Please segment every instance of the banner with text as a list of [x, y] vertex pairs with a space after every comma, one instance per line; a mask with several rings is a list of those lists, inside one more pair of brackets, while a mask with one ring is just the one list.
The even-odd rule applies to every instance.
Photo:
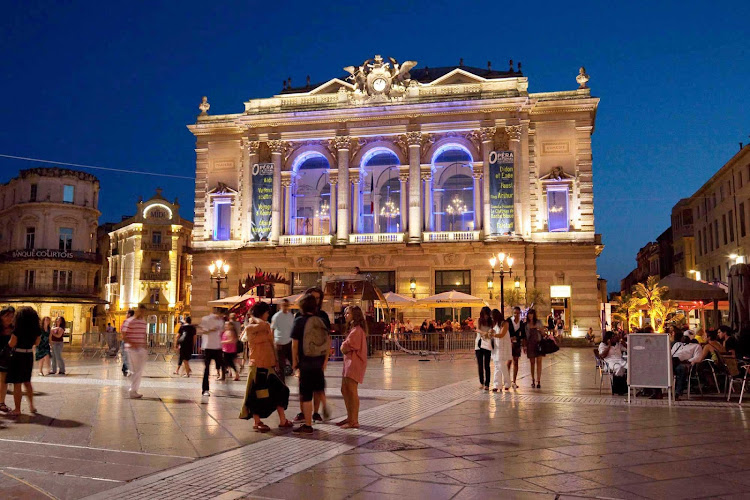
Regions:
[[253, 241], [268, 241], [271, 230], [272, 201], [273, 193], [273, 185], [274, 163], [259, 163], [252, 166], [252, 208], [251, 233]]
[[514, 222], [515, 215], [514, 206], [514, 153], [510, 151], [494, 151], [490, 153], [489, 162], [490, 220], [491, 234], [498, 235], [508, 234], [515, 231]]

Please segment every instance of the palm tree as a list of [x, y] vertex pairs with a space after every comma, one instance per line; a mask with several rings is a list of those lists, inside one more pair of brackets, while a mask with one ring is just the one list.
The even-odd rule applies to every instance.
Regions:
[[627, 332], [638, 327], [640, 323], [640, 318], [643, 314], [639, 308], [639, 299], [628, 293], [624, 293], [619, 296], [614, 298], [613, 302], [614, 302], [612, 317], [624, 325]]
[[668, 287], [658, 285], [658, 276], [650, 276], [645, 283], [636, 283], [632, 289], [632, 294], [637, 300], [639, 306], [645, 309], [648, 313], [652, 329], [658, 333], [663, 333], [667, 316], [675, 312], [676, 308], [672, 302], [664, 299], [664, 296], [668, 290]]

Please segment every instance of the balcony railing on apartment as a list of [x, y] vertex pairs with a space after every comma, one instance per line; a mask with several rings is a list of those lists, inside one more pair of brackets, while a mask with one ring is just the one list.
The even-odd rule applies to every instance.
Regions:
[[330, 245], [332, 237], [331, 235], [285, 235], [280, 237], [280, 245], [287, 246], [296, 246], [319, 245]]
[[373, 244], [396, 243], [403, 243], [404, 239], [404, 233], [374, 233], [370, 234], [349, 234], [349, 244]]
[[13, 297], [89, 297], [99, 297], [99, 291], [97, 287], [86, 285], [63, 285], [41, 284], [35, 284], [33, 285], [20, 285], [0, 286], [0, 297], [6, 298]]
[[141, 249], [145, 251], [170, 251], [172, 248], [171, 242], [155, 243], [145, 241], [141, 241]]
[[480, 231], [452, 231], [450, 232], [427, 232], [423, 233], [423, 242], [438, 242], [461, 241], [480, 241]]
[[155, 272], [151, 272], [141, 271], [141, 281], [169, 281], [171, 278], [169, 271]]

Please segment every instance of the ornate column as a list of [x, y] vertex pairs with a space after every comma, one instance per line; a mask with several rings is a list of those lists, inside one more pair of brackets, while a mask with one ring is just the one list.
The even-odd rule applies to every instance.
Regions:
[[330, 195], [330, 199], [329, 232], [333, 237], [334, 243], [336, 238], [337, 206], [337, 190], [338, 176], [334, 173], [329, 173]]
[[409, 177], [409, 172], [400, 172], [399, 175], [400, 190], [399, 197], [400, 223], [400, 231], [405, 233], [407, 226], [407, 181]]
[[[349, 229], [350, 225], [349, 220], [350, 185], [349, 172], [349, 156], [350, 140], [349, 136], [338, 136], [328, 142], [330, 147], [336, 151], [338, 164], [338, 192], [336, 208], [337, 214], [336, 237], [335, 239], [337, 244], [344, 245], [348, 243]], [[332, 202], [332, 211], [334, 206]]]
[[[490, 180], [489, 169], [489, 155], [492, 150], [494, 137], [496, 131], [496, 127], [484, 127], [480, 129], [482, 161], [482, 176], [484, 181], [482, 184], [482, 215], [481, 220], [482, 224], [481, 228], [485, 239], [491, 236], [490, 217], [490, 195], [489, 184]], [[476, 229], [480, 229], [478, 226]]]
[[443, 218], [444, 216], [442, 212], [444, 212], [443, 207], [444, 199], [443, 201], [444, 193], [442, 192], [433, 192], [434, 218], [434, 224], [433, 229], [436, 231], [443, 231]]
[[481, 230], [481, 219], [480, 214], [482, 210], [480, 209], [481, 205], [481, 184], [480, 182], [483, 176], [481, 170], [474, 170], [472, 175], [473, 179], [474, 211], [474, 230]]
[[281, 231], [281, 174], [283, 154], [287, 147], [287, 143], [280, 140], [269, 140], [268, 145], [271, 151], [272, 160], [274, 164], [273, 183], [272, 209], [271, 226], [271, 236], [270, 240], [272, 245], [278, 245]]
[[360, 177], [359, 169], [355, 169], [349, 173], [353, 191], [351, 216], [352, 220], [352, 233], [357, 234], [361, 233], [361, 200]]
[[432, 171], [421, 172], [421, 179], [424, 183], [423, 206], [424, 219], [423, 223], [424, 231], [429, 232], [433, 231], [432, 216]]
[[507, 133], [509, 138], [509, 143], [510, 149], [514, 154], [514, 234], [523, 235], [522, 221], [523, 223], [523, 216], [522, 212], [523, 204], [521, 198], [521, 179], [520, 170], [521, 161], [520, 154], [521, 150], [520, 146], [520, 142], [522, 134], [522, 125], [511, 125], [505, 127]]
[[422, 139], [422, 132], [407, 132], [404, 136], [404, 140], [408, 146], [409, 154], [409, 220], [408, 224], [409, 234], [409, 243], [417, 243], [421, 242], [421, 229], [422, 225], [419, 220], [422, 218], [420, 211], [420, 200], [421, 196], [420, 189], [421, 185], [420, 172], [420, 155]]
[[292, 200], [292, 187], [293, 181], [290, 175], [281, 180], [281, 184], [283, 188], [284, 198], [284, 234], [287, 235], [293, 234], [291, 225], [292, 215], [292, 208], [291, 204]]

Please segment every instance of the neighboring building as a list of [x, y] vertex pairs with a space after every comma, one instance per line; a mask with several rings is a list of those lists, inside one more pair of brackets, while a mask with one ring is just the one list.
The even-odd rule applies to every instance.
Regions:
[[106, 320], [119, 328], [129, 309], [144, 303], [150, 311], [147, 319], [150, 333], [173, 333], [176, 321], [189, 314], [192, 270], [192, 257], [190, 253], [192, 222], [180, 218], [177, 200], [171, 203], [161, 195], [161, 189], [156, 189], [156, 195], [146, 202], [138, 201], [135, 215], [109, 227], [103, 242], [107, 265], [105, 284], [102, 297], [109, 303], [106, 313]]
[[689, 277], [694, 277], [694, 273], [689, 272], [692, 270], [695, 271], [695, 258], [693, 212], [690, 206], [689, 199], [682, 199], [672, 208], [672, 216], [673, 258], [674, 272], [682, 276]]
[[[193, 308], [196, 315], [204, 314], [212, 296], [208, 262], [220, 257], [232, 265], [225, 293], [236, 294], [238, 280], [257, 268], [290, 276], [293, 286], [276, 294], [296, 292], [316, 283], [320, 274], [350, 274], [357, 268], [374, 276], [381, 289], [411, 295], [410, 282], [415, 280], [417, 298], [453, 289], [483, 297], [498, 307], [498, 280], [491, 300], [488, 288], [489, 256], [501, 251], [511, 254], [521, 290], [540, 290], [550, 306], [563, 313], [566, 325], [599, 326], [596, 259], [602, 249], [600, 236], [595, 233], [591, 141], [599, 98], [591, 96], [586, 73], [581, 67], [577, 90], [528, 93], [528, 79], [518, 70], [499, 71], [462, 66], [412, 69], [416, 62], [389, 63], [378, 57], [349, 69], [353, 76], [298, 88], [285, 87], [277, 96], [247, 101], [243, 113], [211, 116], [205, 97], [196, 123], [188, 127], [196, 137], [196, 183], [194, 253], [196, 287]], [[434, 313], [414, 310], [412, 317]]]
[[656, 242], [650, 242], [639, 250], [636, 257], [637, 267], [629, 273], [627, 277], [621, 280], [621, 292], [628, 293], [636, 283], [645, 283], [650, 276], [655, 276], [661, 279], [674, 272], [673, 255], [672, 227], [665, 230], [657, 239]]
[[707, 281], [727, 281], [728, 271], [733, 263], [747, 262], [750, 251], [750, 144], [742, 148], [702, 186], [687, 201], [693, 214], [695, 263], [692, 269], [700, 274], [700, 278]]
[[93, 330], [94, 307], [102, 302], [99, 296], [100, 278], [100, 266], [96, 253], [96, 234], [98, 219], [99, 180], [94, 176], [84, 172], [55, 168], [34, 168], [21, 171], [19, 176], [0, 186], [0, 280], [0, 305], [33, 306], [41, 316], [63, 316], [69, 323], [68, 333], [72, 342], [79, 343], [82, 333]]

